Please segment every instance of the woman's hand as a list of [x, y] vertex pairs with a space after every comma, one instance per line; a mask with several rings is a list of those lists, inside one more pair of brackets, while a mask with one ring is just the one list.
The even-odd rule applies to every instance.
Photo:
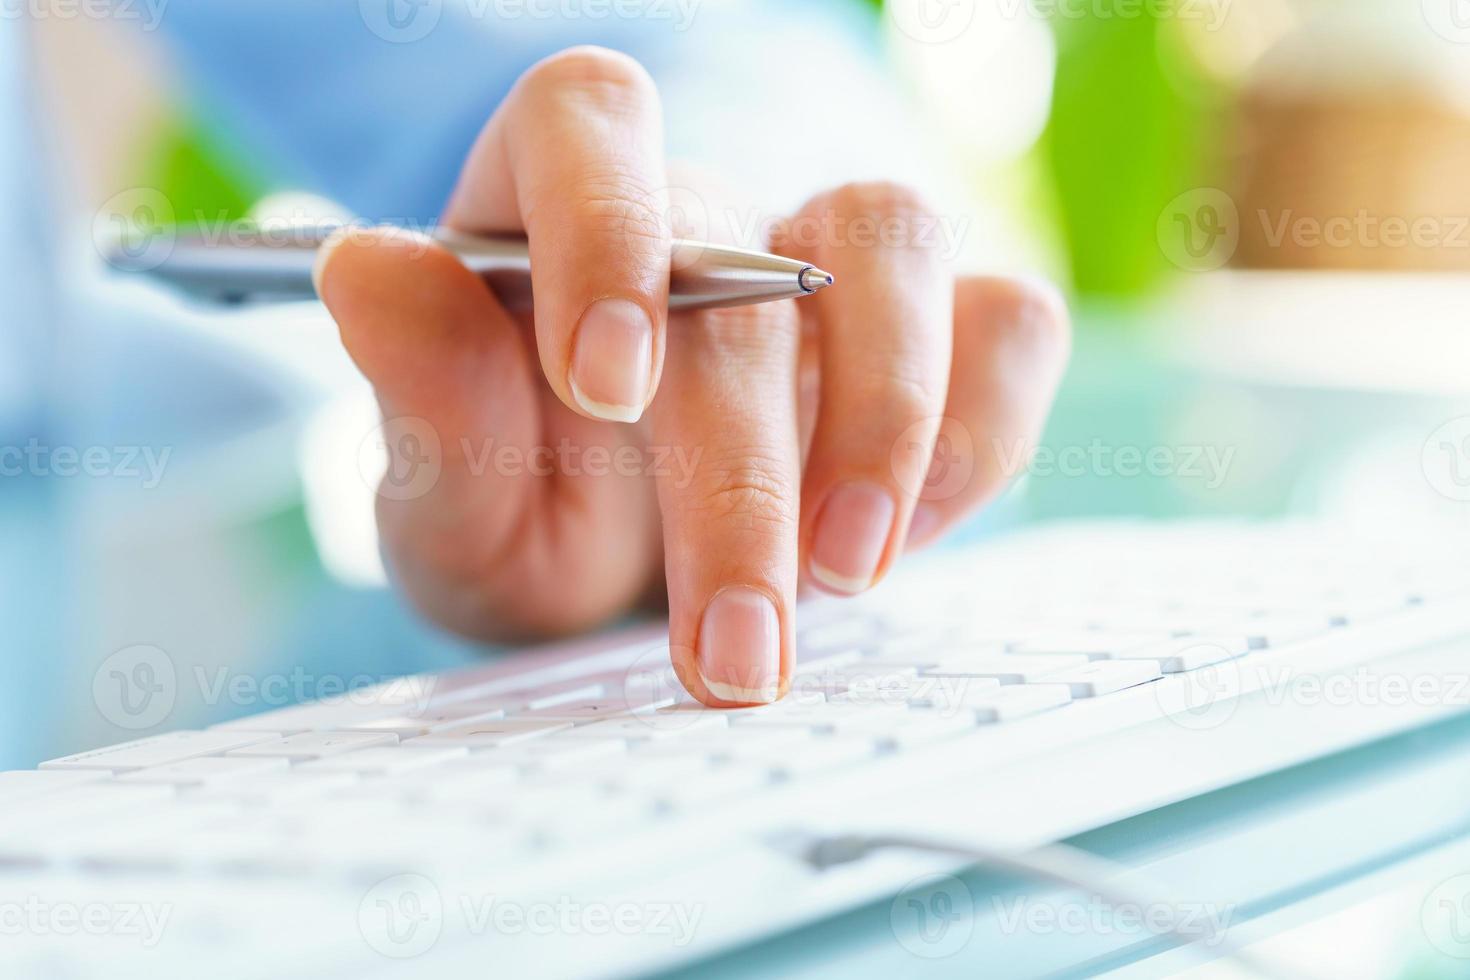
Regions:
[[832, 272], [837, 285], [805, 300], [673, 316], [666, 313], [670, 247], [659, 99], [649, 75], [624, 55], [584, 48], [566, 51], [531, 68], [490, 121], [471, 154], [444, 222], [469, 232], [525, 230], [534, 268], [535, 317], [515, 318], [451, 254], [421, 236], [389, 231], [340, 237], [322, 252], [317, 284], [353, 359], [377, 389], [390, 447], [407, 435], [439, 453], [439, 478], [420, 494], [380, 493], [378, 520], [396, 580], [431, 618], [476, 638], [561, 633], [590, 628], [667, 589], [672, 659], [682, 681], [702, 702], [720, 706], [772, 701], [785, 689], [794, 660], [795, 597], [802, 582], [841, 595], [861, 592], [880, 579], [905, 549], [927, 544], [1003, 487], [1015, 447], [1034, 444], [1068, 355], [1066, 309], [1049, 289], [1004, 279], [952, 278], [930, 234], [931, 215], [913, 192], [887, 184], [851, 185], [816, 197], [769, 246]]

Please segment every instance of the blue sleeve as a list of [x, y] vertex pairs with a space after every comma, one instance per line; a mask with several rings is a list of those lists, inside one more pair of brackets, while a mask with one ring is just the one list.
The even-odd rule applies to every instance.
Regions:
[[[926, 154], [900, 90], [880, 63], [880, 17], [867, 1], [797, 0], [641, 0], [642, 17], [557, 15], [563, 9], [616, 10], [617, 4], [567, 6], [565, 0], [194, 0], [170, 4], [159, 22], [193, 109], [236, 158], [247, 161], [277, 188], [309, 190], [337, 200], [365, 220], [420, 224], [438, 217], [476, 135], [519, 76], [539, 59], [575, 44], [596, 44], [623, 51], [643, 63], [661, 86], [669, 157], [717, 174], [738, 176], [750, 198], [775, 207], [794, 207], [811, 191], [852, 179], [897, 175], [925, 187]], [[794, 92], [827, 106], [820, 118], [808, 118], [791, 110]]]
[[538, 59], [574, 43], [593, 42], [621, 48], [648, 64], [651, 52], [638, 50], [631, 30], [614, 22], [586, 22], [571, 29], [526, 21], [507, 24], [469, 11], [496, 9], [482, 0], [474, 7], [436, 0], [362, 0], [329, 4], [296, 0], [196, 0], [171, 6], [159, 23], [185, 79], [190, 109], [226, 143], [277, 186], [310, 190], [338, 200], [365, 219], [408, 223], [435, 219], [452, 189], [461, 164], [481, 127], [520, 74]]

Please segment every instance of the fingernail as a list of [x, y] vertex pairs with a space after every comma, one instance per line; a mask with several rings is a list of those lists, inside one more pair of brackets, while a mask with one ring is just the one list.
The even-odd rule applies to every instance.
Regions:
[[641, 416], [648, 400], [652, 376], [653, 326], [646, 311], [636, 303], [621, 299], [603, 299], [592, 305], [584, 314], [576, 333], [569, 383], [576, 402], [590, 414], [609, 421], [636, 422]]
[[326, 298], [323, 287], [327, 265], [332, 255], [346, 238], [344, 231], [340, 230], [330, 235], [318, 248], [314, 261], [311, 274], [313, 285], [318, 298], [325, 302]]
[[860, 594], [872, 585], [890, 533], [895, 513], [894, 499], [886, 490], [869, 483], [842, 484], [830, 493], [818, 517], [810, 564], [813, 578], [828, 589], [844, 594]]
[[780, 694], [781, 631], [779, 614], [771, 600], [761, 592], [747, 587], [732, 587], [719, 592], [706, 608], [699, 632], [698, 663], [701, 678], [711, 694], [724, 701], [743, 704], [765, 704], [775, 702]]
[[933, 505], [921, 501], [916, 506], [910, 522], [906, 546], [906, 550], [917, 550], [932, 542], [939, 533], [943, 524], [943, 517]]

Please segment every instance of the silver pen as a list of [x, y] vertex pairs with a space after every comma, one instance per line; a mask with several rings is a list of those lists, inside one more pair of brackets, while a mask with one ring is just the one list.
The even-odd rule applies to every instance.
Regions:
[[[292, 227], [273, 229], [264, 228], [215, 236], [154, 230], [143, 242], [121, 238], [102, 247], [104, 257], [113, 269], [147, 276], [202, 301], [222, 302], [310, 300], [316, 296], [311, 274], [317, 250], [333, 228]], [[808, 263], [746, 249], [675, 239], [671, 255], [669, 309], [690, 310], [749, 305], [809, 295], [833, 284], [833, 276]], [[532, 273], [527, 238], [519, 235], [473, 235], [439, 228], [431, 236], [489, 284], [503, 304], [513, 311], [530, 311], [532, 304]]]

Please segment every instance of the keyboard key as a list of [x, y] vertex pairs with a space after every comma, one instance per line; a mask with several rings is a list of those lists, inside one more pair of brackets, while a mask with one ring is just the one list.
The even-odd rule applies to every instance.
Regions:
[[1373, 593], [1359, 593], [1328, 595], [1304, 605], [1313, 613], [1325, 617], [1334, 626], [1363, 623], [1401, 612], [1410, 606], [1410, 596], [1404, 591], [1382, 591]]
[[369, 732], [308, 732], [243, 747], [227, 753], [232, 757], [255, 756], [281, 757], [300, 760], [324, 758], [370, 747], [396, 744], [399, 740], [397, 735], [391, 733]]
[[517, 744], [567, 730], [573, 727], [570, 721], [524, 720], [507, 719], [457, 727], [432, 734], [409, 739], [403, 743], [406, 747], [421, 748], [436, 748], [450, 746], [461, 746], [473, 749], [494, 748]]
[[674, 810], [693, 809], [723, 799], [751, 793], [767, 786], [773, 780], [770, 772], [765, 766], [729, 764], [712, 768], [708, 774], [693, 778], [687, 778], [654, 794], [658, 805]]
[[1015, 685], [1003, 685], [995, 678], [932, 678], [939, 683], [932, 687], [912, 691], [903, 707], [922, 711], [954, 714], [971, 712], [973, 704], [988, 703], [992, 696]]
[[1010, 652], [1019, 654], [1082, 655], [1092, 659], [1112, 659], [1142, 646], [1170, 638], [1166, 635], [1141, 633], [1115, 633], [1099, 631], [1078, 631], [1029, 638], [1011, 646]]
[[235, 801], [176, 795], [170, 786], [138, 787], [135, 783], [129, 790], [145, 789], [154, 795], [123, 803], [123, 819], [109, 819], [114, 811], [98, 812], [94, 818], [73, 820], [61, 815], [22, 834], [10, 837], [0, 847], [16, 844], [15, 851], [27, 851], [61, 861], [86, 863], [86, 871], [175, 870], [180, 864], [174, 846], [177, 838], [199, 827], [239, 816], [242, 805]]
[[273, 739], [272, 734], [210, 730], [172, 732], [48, 761], [41, 764], [42, 770], [98, 770], [121, 771], [146, 768], [222, 752]]
[[830, 736], [811, 740], [794, 751], [774, 750], [768, 747], [749, 745], [732, 747], [725, 757], [738, 765], [764, 766], [779, 778], [792, 778], [806, 774], [826, 772], [838, 767], [870, 759], [878, 753], [878, 744], [873, 738]]
[[499, 719], [505, 717], [505, 707], [501, 705], [492, 706], [468, 704], [428, 710], [422, 714], [412, 713], [390, 716], [347, 726], [347, 730], [357, 731], [388, 732], [406, 738], [468, 724]]
[[61, 823], [96, 816], [110, 819], [137, 810], [145, 811], [171, 802], [176, 794], [176, 787], [164, 784], [126, 784], [110, 781], [85, 784], [30, 799], [0, 814], [0, 842], [20, 830], [50, 829]]
[[1275, 648], [1326, 634], [1333, 628], [1330, 618], [1320, 615], [1278, 615], [1233, 621], [1224, 628], [1241, 633], [1252, 649]]
[[912, 664], [893, 663], [869, 661], [862, 661], [853, 665], [829, 669], [810, 675], [818, 679], [829, 679], [844, 684], [850, 688], [879, 688], [903, 684], [919, 673], [919, 666]]
[[653, 711], [659, 708], [673, 706], [675, 699], [671, 696], [651, 696], [647, 699], [633, 704], [623, 700], [591, 700], [572, 702], [512, 715], [517, 720], [565, 721], [580, 725], [641, 712]]
[[698, 712], [689, 711], [676, 713], [657, 711], [641, 713], [622, 718], [615, 718], [580, 726], [562, 734], [561, 738], [603, 738], [654, 739], [686, 737], [695, 732], [706, 731], [722, 731], [728, 729], [729, 721], [725, 712], [702, 707]]
[[546, 686], [524, 694], [523, 710], [534, 711], [551, 707], [602, 698], [608, 693], [603, 684], [579, 679]]
[[0, 772], [0, 807], [106, 778], [106, 773], [87, 771], [44, 771], [30, 770]]
[[625, 742], [610, 740], [575, 740], [549, 739], [498, 750], [496, 756], [503, 755], [506, 760], [541, 772], [562, 770], [583, 767], [623, 755], [627, 750]]
[[1088, 698], [1097, 697], [1156, 680], [1162, 675], [1158, 664], [1155, 660], [1099, 660], [1086, 665], [1048, 676], [1047, 683], [1067, 685], [1073, 698]]
[[516, 765], [510, 759], [491, 763], [492, 753], [481, 753], [466, 758], [447, 761], [422, 770], [412, 771], [393, 781], [391, 791], [415, 805], [439, 805], [460, 802], [489, 802], [503, 798], [506, 790], [524, 779], [523, 767]]
[[1249, 640], [1243, 636], [1233, 636], [1208, 637], [1201, 636], [1180, 638], [1145, 647], [1127, 655], [1124, 659], [1149, 659], [1157, 661], [1163, 673], [1179, 673], [1222, 662], [1244, 655], [1252, 648]]
[[924, 676], [937, 677], [959, 677], [992, 678], [1003, 684], [1031, 683], [1063, 670], [1085, 665], [1090, 661], [1086, 655], [1052, 655], [1039, 654], [1025, 656], [995, 655], [967, 660], [947, 661], [923, 671]]
[[422, 714], [430, 709], [437, 690], [456, 687], [458, 680], [454, 674], [444, 675], [416, 675], [353, 691], [348, 694], [285, 708], [212, 726], [212, 730], [259, 731], [287, 735], [310, 731], [335, 731], [349, 728], [356, 724], [408, 714]]
[[167, 783], [178, 785], [200, 785], [273, 771], [284, 772], [289, 768], [289, 761], [284, 758], [256, 757], [203, 757], [126, 773], [116, 778], [122, 782]]
[[[795, 707], [783, 710], [758, 709], [741, 713], [740, 717], [732, 719], [732, 724], [738, 733], [750, 729], [773, 728], [793, 728], [805, 730], [831, 732], [854, 718], [866, 719], [874, 717], [874, 713], [889, 712], [901, 713], [906, 710], [902, 704], [890, 705], [835, 703], [816, 707]], [[737, 735], [732, 738], [739, 739], [744, 735]]]
[[448, 746], [435, 749], [410, 749], [404, 746], [366, 748], [344, 754], [311, 760], [300, 765], [298, 771], [303, 772], [348, 771], [366, 775], [383, 775], [396, 774], [439, 764], [448, 760], [468, 755], [469, 750], [461, 746]]
[[1066, 685], [1049, 683], [1033, 685], [1009, 685], [978, 696], [967, 703], [966, 708], [974, 712], [978, 720], [983, 723], [997, 723], [1011, 721], [1067, 705], [1072, 699], [1070, 688]]
[[733, 746], [758, 744], [770, 748], [788, 749], [799, 746], [813, 738], [814, 734], [808, 726], [784, 726], [770, 727], [742, 725], [737, 732], [710, 731], [706, 732], [694, 731], [676, 740], [664, 740], [630, 743], [631, 758], [696, 758], [706, 760], [721, 758]]
[[610, 762], [607, 767], [599, 769], [596, 777], [598, 781], [621, 792], [636, 793], [655, 792], [686, 777], [701, 775], [712, 766], [712, 760], [707, 756], [685, 754], [681, 755], [659, 756], [634, 753], [624, 760]]
[[957, 640], [947, 631], [930, 630], [881, 642], [873, 647], [873, 659], [885, 663], [924, 665], [932, 665], [960, 655], [973, 653], [979, 655], [1004, 652], [1005, 644], [1001, 642], [991, 642], [987, 643]]
[[323, 797], [330, 793], [353, 786], [361, 778], [354, 772], [302, 772], [295, 769], [277, 774], [270, 773], [235, 778], [226, 781], [206, 783], [196, 791], [201, 797], [233, 799], [252, 804], [280, 804]]
[[918, 668], [912, 665], [887, 666], [871, 670], [859, 667], [836, 669], [821, 673], [793, 676], [786, 700], [798, 703], [817, 705], [833, 696], [859, 691], [870, 692], [875, 698], [884, 691], [901, 691], [912, 684]]
[[595, 799], [591, 805], [576, 807], [562, 807], [548, 813], [545, 818], [537, 821], [536, 828], [539, 837], [561, 844], [601, 839], [644, 826], [648, 821], [657, 818], [655, 801], [648, 796], [622, 793], [608, 793]]
[[993, 677], [967, 676], [930, 676], [923, 675], [905, 679], [902, 684], [883, 688], [858, 688], [831, 700], [837, 705], [856, 707], [898, 708], [913, 704], [938, 701], [951, 702], [1000, 686], [1001, 681]]
[[973, 731], [977, 724], [977, 718], [969, 711], [947, 712], [923, 711], [910, 711], [908, 716], [897, 728], [886, 730], [873, 730], [884, 744], [899, 748], [907, 748], [942, 739], [955, 737]]

